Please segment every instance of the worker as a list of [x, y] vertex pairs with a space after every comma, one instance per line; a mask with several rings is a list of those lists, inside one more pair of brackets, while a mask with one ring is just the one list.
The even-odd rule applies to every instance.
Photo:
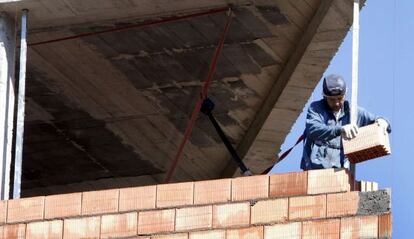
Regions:
[[346, 84], [343, 78], [339, 75], [332, 74], [324, 78], [323, 83], [323, 99], [311, 103], [307, 113], [306, 124], [304, 135], [304, 146], [301, 164], [301, 168], [305, 170], [329, 168], [345, 168], [349, 169], [350, 165], [348, 160], [344, 154], [341, 137], [348, 139], [354, 138], [358, 133], [358, 128], [376, 122], [382, 127], [390, 133], [391, 131], [390, 125], [386, 119], [374, 115], [359, 106], [358, 111], [357, 124], [355, 125], [350, 123], [350, 109], [349, 102], [345, 100], [346, 90]]

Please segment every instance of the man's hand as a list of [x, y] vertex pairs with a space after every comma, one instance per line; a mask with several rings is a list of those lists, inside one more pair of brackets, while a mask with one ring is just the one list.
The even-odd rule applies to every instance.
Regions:
[[342, 137], [345, 139], [351, 139], [355, 138], [358, 133], [358, 127], [354, 124], [350, 124], [342, 126], [341, 130], [342, 134]]
[[380, 127], [381, 127], [386, 130], [387, 129], [389, 125], [387, 121], [381, 118], [378, 118], [376, 121]]

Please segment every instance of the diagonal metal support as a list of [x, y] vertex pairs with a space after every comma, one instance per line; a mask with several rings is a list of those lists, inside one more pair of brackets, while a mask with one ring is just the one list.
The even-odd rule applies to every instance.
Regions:
[[233, 159], [240, 169], [243, 175], [247, 176], [251, 176], [252, 174], [245, 164], [244, 164], [242, 160], [238, 155], [236, 151], [228, 139], [226, 135], [214, 117], [212, 112], [214, 108], [214, 103], [208, 98], [206, 98], [203, 102], [200, 111], [206, 115], [207, 115], [217, 132]]
[[184, 133], [184, 136], [180, 144], [176, 155], [173, 161], [169, 170], [168, 171], [164, 180], [164, 183], [169, 183], [171, 180], [179, 161], [184, 153], [184, 148], [190, 136], [200, 111], [203, 100], [208, 96], [208, 90], [214, 75], [218, 61], [220, 55], [224, 46], [224, 43], [232, 21], [233, 15], [232, 9], [229, 6], [228, 11], [228, 18], [220, 39], [217, 46], [210, 65], [207, 77], [203, 84], [198, 101], [197, 101], [187, 125], [186, 129]]

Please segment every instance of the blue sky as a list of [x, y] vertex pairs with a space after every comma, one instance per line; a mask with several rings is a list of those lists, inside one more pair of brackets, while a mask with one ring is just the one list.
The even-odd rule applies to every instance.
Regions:
[[[365, 7], [361, 12], [360, 19], [360, 48], [358, 104], [375, 114], [383, 116], [390, 120], [392, 128], [391, 141], [392, 155], [365, 162], [357, 165], [357, 178], [360, 180], [375, 181], [379, 183], [380, 188], [392, 188], [393, 238], [408, 238], [414, 225], [414, 133], [414, 113], [411, 96], [414, 96], [413, 62], [414, 52], [414, 17], [413, 13], [414, 1], [410, 0], [368, 0]], [[351, 70], [352, 32], [350, 31], [338, 52], [331, 63], [325, 74], [337, 73], [342, 75], [346, 78], [349, 90], [351, 86]], [[306, 109], [310, 102], [321, 98], [321, 85], [319, 83], [305, 109], [296, 122], [282, 147], [282, 152], [293, 145], [304, 129]], [[302, 145], [298, 145], [284, 161], [274, 167], [273, 172], [285, 172], [298, 171], [302, 150]]]

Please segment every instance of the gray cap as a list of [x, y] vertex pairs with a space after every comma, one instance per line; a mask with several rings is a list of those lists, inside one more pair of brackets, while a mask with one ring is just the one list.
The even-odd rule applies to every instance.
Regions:
[[344, 95], [346, 92], [346, 84], [342, 76], [334, 74], [330, 74], [332, 75], [329, 75], [324, 78], [323, 87], [323, 94], [326, 96], [335, 96]]

